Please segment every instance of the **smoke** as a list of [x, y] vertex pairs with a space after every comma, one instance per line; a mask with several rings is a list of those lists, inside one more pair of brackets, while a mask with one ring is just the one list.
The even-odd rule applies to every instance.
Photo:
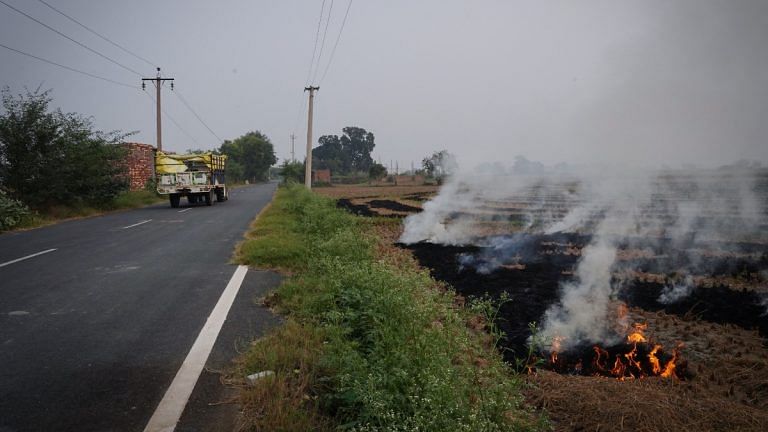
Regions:
[[577, 280], [573, 282], [567, 282], [562, 285], [562, 296], [560, 302], [547, 310], [543, 318], [544, 325], [541, 334], [545, 340], [559, 340], [561, 348], [568, 348], [581, 341], [588, 341], [592, 342], [605, 341], [611, 338], [609, 322], [605, 318], [609, 309], [609, 301], [612, 293], [611, 280], [611, 269], [616, 257], [616, 247], [602, 240], [587, 246], [584, 250], [584, 254], [576, 272]]
[[730, 252], [736, 252], [740, 242], [767, 242], [766, 195], [768, 191], [768, 171], [742, 163], [713, 169], [642, 170], [616, 166], [550, 168], [518, 159], [511, 168], [502, 170], [498, 163], [487, 166], [485, 171], [459, 173], [449, 180], [436, 198], [425, 205], [423, 213], [407, 217], [402, 242], [409, 243], [424, 241], [448, 244], [478, 244], [485, 247], [480, 254], [461, 256], [461, 267], [474, 267], [479, 273], [490, 273], [499, 266], [526, 257], [527, 246], [519, 234], [549, 234], [568, 232], [591, 234], [591, 241], [583, 250], [572, 280], [561, 283], [561, 297], [541, 318], [542, 337], [557, 341], [566, 349], [582, 342], [610, 342], [615, 340], [615, 319], [610, 308], [611, 301], [623, 287], [613, 276], [616, 269], [635, 270], [638, 263], [632, 259], [621, 261], [617, 259], [622, 248], [643, 247], [653, 251], [665, 272], [682, 270], [689, 276], [681, 283], [667, 287], [658, 299], [663, 303], [678, 301], [693, 292], [693, 275], [707, 275], [710, 270], [702, 259], [701, 250], [722, 247], [716, 242], [725, 242]]
[[477, 273], [484, 274], [490, 274], [502, 265], [519, 262], [522, 256], [531, 256], [533, 251], [534, 239], [529, 236], [522, 235], [518, 233], [510, 236], [495, 236], [490, 238], [479, 255], [465, 253], [458, 257], [461, 271], [467, 268], [474, 268]]
[[692, 277], [688, 274], [682, 283], [676, 283], [666, 286], [662, 291], [657, 301], [663, 304], [670, 304], [675, 303], [689, 296], [693, 290], [695, 285]]

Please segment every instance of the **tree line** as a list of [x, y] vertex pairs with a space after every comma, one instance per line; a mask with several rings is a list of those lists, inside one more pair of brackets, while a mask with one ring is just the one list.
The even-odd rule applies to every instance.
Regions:
[[[131, 133], [98, 131], [94, 126], [92, 118], [51, 108], [51, 90], [27, 90], [21, 94], [12, 94], [7, 86], [2, 91], [2, 111], [0, 115], [0, 231], [14, 226], [34, 212], [46, 214], [57, 208], [113, 208], [117, 200], [126, 195], [129, 185], [126, 160], [127, 150], [121, 145]], [[214, 151], [228, 156], [227, 174], [229, 183], [248, 180], [254, 182], [267, 180], [269, 167], [277, 161], [272, 143], [266, 135], [256, 130], [232, 140], [226, 140]]]

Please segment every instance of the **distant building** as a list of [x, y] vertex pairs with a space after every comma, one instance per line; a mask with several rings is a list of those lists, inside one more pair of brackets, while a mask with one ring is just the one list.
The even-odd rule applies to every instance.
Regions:
[[312, 183], [324, 183], [331, 184], [331, 173], [330, 169], [322, 169], [318, 170], [312, 170]]
[[127, 167], [127, 173], [131, 190], [139, 190], [144, 188], [149, 180], [154, 177], [154, 157], [155, 147], [149, 144], [137, 143], [123, 143], [122, 145], [127, 151], [125, 158], [125, 163]]

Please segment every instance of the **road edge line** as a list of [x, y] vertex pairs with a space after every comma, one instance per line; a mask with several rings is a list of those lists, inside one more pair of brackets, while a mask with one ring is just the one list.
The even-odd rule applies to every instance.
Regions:
[[144, 429], [144, 432], [170, 432], [174, 430], [185, 408], [187, 403], [211, 352], [220, 331], [243, 282], [248, 269], [248, 266], [240, 265], [235, 271], [181, 366], [158, 406]]
[[2, 263], [0, 263], [0, 267], [2, 267], [16, 263], [22, 261], [35, 257], [51, 252], [58, 250], [56, 248], [52, 248], [47, 250], [46, 250], [32, 254], [16, 259]]
[[138, 226], [152, 221], [152, 219], [148, 219], [150, 220], [145, 220], [138, 223], [133, 224], [128, 226], [122, 227], [122, 229], [126, 229]]

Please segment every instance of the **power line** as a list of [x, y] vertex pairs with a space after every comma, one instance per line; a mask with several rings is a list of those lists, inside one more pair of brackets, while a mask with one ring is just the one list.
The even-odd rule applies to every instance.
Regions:
[[63, 68], [70, 71], [82, 74], [89, 77], [94, 78], [129, 88], [136, 89], [136, 87], [125, 83], [120, 82], [107, 78], [96, 75], [77, 69], [64, 65], [57, 63], [53, 61], [24, 52], [7, 46], [1, 43], [0, 46], [9, 50], [25, 56], [33, 58], [43, 62]]
[[[201, 147], [201, 144], [189, 133], [183, 128], [181, 126], [176, 120], [163, 109], [162, 108], [162, 113], [183, 133], [195, 143], [199, 147]], [[151, 99], [154, 104], [155, 100], [149, 93], [143, 92], [146, 95]]]
[[134, 73], [140, 76], [142, 74], [133, 69], [120, 63], [113, 59], [83, 44], [48, 25], [39, 20], [16, 8], [2, 0], [0, 0], [0, 3], [33, 21], [43, 26], [52, 31], [65, 38], [111, 62], [119, 66], [124, 69]]
[[[314, 70], [315, 58], [319, 36], [320, 28], [322, 23], [322, 19], [324, 14], [324, 10], [325, 0], [323, 0], [321, 6], [320, 16], [318, 22], [315, 39], [312, 57], [311, 61], [310, 66], [306, 80], [306, 85], [310, 85], [310, 77], [311, 79], [313, 68]], [[302, 93], [302, 95], [302, 101], [304, 98]]]
[[120, 45], [92, 29], [74, 18], [70, 16], [58, 9], [43, 0], [38, 0], [39, 2], [82, 27], [87, 30], [93, 34], [106, 41], [125, 52], [138, 59], [148, 64], [153, 67], [156, 67], [156, 63], [152, 62]]
[[322, 42], [320, 46], [320, 52], [318, 56], [318, 60], [317, 60], [315, 72], [311, 81], [315, 83], [317, 75], [319, 71], [326, 38], [329, 25], [332, 15], [331, 16], [334, 1], [332, 0], [329, 7], [328, 18], [327, 17], [325, 28], [323, 33]]
[[195, 111], [190, 105], [183, 97], [177, 89], [174, 93], [179, 99], [194, 115], [200, 122], [213, 136], [219, 140], [220, 143], [224, 141], [214, 132], [212, 130], [202, 119]]
[[340, 30], [336, 40], [327, 64], [323, 74], [320, 79], [320, 83], [322, 83], [329, 69], [334, 56], [342, 34], [349, 12], [350, 8], [351, 8], [352, 0], [350, 0], [347, 7], [343, 20], [341, 24]]

